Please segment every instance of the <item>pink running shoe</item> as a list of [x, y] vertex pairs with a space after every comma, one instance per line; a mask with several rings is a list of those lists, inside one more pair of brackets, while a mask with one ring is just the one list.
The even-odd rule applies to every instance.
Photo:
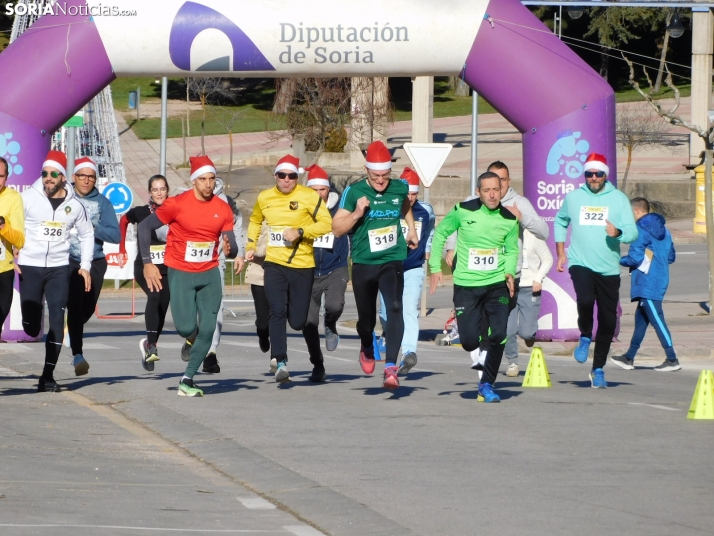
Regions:
[[373, 374], [375, 367], [374, 350], [368, 351], [362, 346], [361, 347], [359, 358], [359, 362], [362, 369], [365, 374]]
[[396, 366], [391, 366], [384, 369], [384, 375], [383, 388], [391, 390], [397, 389], [399, 386], [398, 374], [398, 370]]

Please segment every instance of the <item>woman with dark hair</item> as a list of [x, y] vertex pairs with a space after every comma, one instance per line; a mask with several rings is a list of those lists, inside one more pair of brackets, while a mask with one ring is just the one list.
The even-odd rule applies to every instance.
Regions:
[[[151, 241], [151, 255], [152, 263], [156, 265], [161, 274], [161, 289], [153, 292], [148, 286], [144, 277], [142, 257], [136, 254], [134, 269], [134, 279], [140, 286], [147, 296], [145, 312], [146, 338], [141, 338], [140, 345], [142, 364], [145, 370], [150, 372], [154, 370], [154, 362], [159, 360], [157, 348], [157, 342], [162, 331], [169, 306], [170, 296], [166, 266], [164, 264], [164, 256], [168, 231], [168, 226], [164, 226], [152, 232]], [[150, 193], [150, 199], [147, 205], [135, 207], [128, 211], [120, 220], [121, 237], [120, 254], [126, 256], [125, 243], [128, 224], [138, 224], [152, 214], [168, 197], [168, 181], [163, 175], [153, 175], [148, 182], [148, 189]]]

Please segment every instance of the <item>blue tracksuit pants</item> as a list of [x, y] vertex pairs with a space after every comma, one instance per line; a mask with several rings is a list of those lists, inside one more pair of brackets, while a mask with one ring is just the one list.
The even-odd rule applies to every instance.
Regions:
[[635, 315], [635, 327], [628, 351], [624, 355], [629, 359], [634, 359], [644, 337], [648, 326], [651, 324], [654, 328], [668, 360], [676, 360], [676, 355], [673, 346], [673, 341], [665, 320], [662, 308], [662, 301], [640, 298], [639, 302]]

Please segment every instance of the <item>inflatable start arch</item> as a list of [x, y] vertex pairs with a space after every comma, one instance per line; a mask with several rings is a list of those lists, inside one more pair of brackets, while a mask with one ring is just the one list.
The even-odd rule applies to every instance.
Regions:
[[[187, 0], [114, 0], [112, 7], [101, 1], [57, 0], [53, 7], [0, 55], [0, 154], [11, 162], [10, 184], [21, 190], [36, 180], [53, 132], [116, 77], [131, 75], [277, 77], [304, 76], [389, 76], [454, 75], [459, 74], [523, 133], [524, 169], [524, 192], [550, 226], [565, 194], [582, 183], [582, 164], [588, 152], [605, 153], [616, 178], [615, 101], [611, 87], [516, 0], [450, 0], [447, 4], [426, 0], [309, 0]], [[576, 309], [569, 275], [552, 271], [544, 287], [540, 335], [558, 339], [578, 337]]]

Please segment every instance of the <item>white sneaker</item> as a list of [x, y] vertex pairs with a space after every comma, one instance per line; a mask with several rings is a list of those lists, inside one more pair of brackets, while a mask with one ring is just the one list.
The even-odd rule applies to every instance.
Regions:
[[270, 365], [269, 372], [273, 374], [276, 373], [278, 366], [277, 359], [275, 358], [271, 358], [270, 361]]
[[520, 371], [518, 364], [514, 363], [510, 363], [506, 371], [506, 376], [509, 377], [517, 377]]

